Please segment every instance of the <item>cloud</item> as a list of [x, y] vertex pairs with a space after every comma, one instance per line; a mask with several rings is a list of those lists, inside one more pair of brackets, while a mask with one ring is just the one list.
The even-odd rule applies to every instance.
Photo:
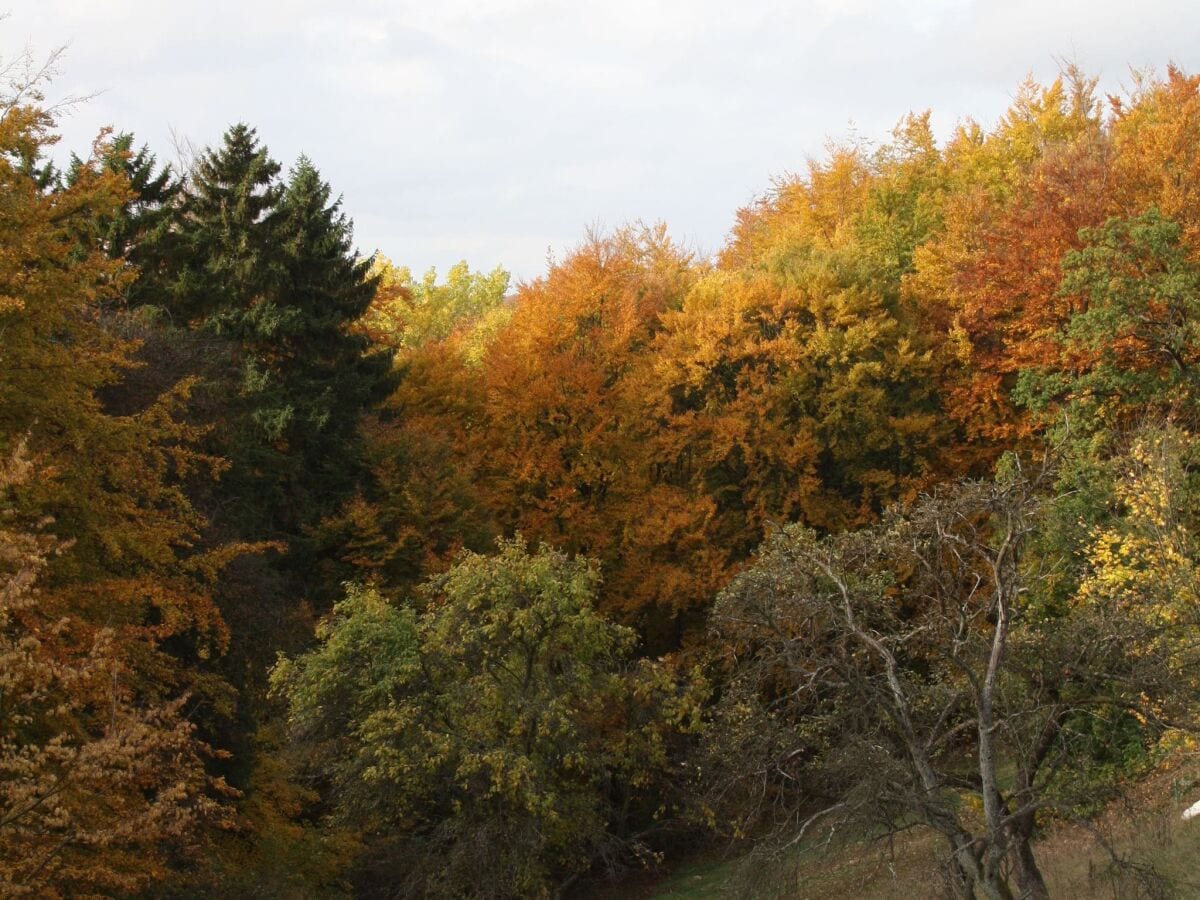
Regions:
[[589, 4], [560, 0], [347, 0], [336, 9], [316, 0], [215, 0], [199, 5], [129, 0], [20, 0], [0, 31], [10, 52], [29, 40], [42, 50], [72, 41], [55, 93], [106, 92], [63, 122], [67, 148], [84, 149], [100, 124], [129, 129], [169, 158], [171, 127], [200, 144], [215, 142], [231, 121], [248, 120], [285, 164], [303, 150], [316, 161], [356, 221], [358, 241], [418, 270], [466, 257], [477, 268], [503, 263], [528, 278], [544, 269], [547, 245], [562, 253], [590, 223], [665, 219], [673, 231], [709, 249], [718, 246], [738, 206], [824, 148], [826, 136], [844, 137], [852, 120], [862, 135], [881, 140], [906, 111], [933, 107], [939, 134], [967, 115], [989, 123], [1002, 113], [1026, 72], [1050, 78], [1064, 56], [1103, 76], [1102, 88], [1116, 91], [1132, 65], [1200, 67], [1200, 5], [1154, 0], [1133, 4], [1111, 0], [803, 0], [786, 3], [763, 0], [615, 0]]

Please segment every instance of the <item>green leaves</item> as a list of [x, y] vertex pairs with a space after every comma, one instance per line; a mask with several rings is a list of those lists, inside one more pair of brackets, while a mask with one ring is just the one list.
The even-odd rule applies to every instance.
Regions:
[[1072, 318], [1067, 334], [1067, 345], [1096, 353], [1091, 369], [1074, 390], [1098, 396], [1119, 395], [1127, 405], [1195, 401], [1196, 366], [1200, 359], [1200, 270], [1191, 263], [1181, 242], [1182, 228], [1153, 208], [1133, 219], [1112, 219], [1102, 228], [1083, 231], [1084, 247], [1065, 256], [1062, 293], [1083, 296], [1087, 308]]
[[1081, 248], [1064, 254], [1060, 296], [1070, 298], [1076, 311], [1052, 337], [1062, 350], [1057, 364], [1023, 371], [1013, 395], [1026, 406], [1056, 415], [1065, 408], [1082, 429], [1123, 428], [1148, 415], [1196, 419], [1200, 382], [1200, 270], [1189, 258], [1180, 226], [1153, 207], [1136, 218], [1111, 218], [1104, 226], [1080, 231]]
[[[485, 893], [480, 884], [505, 884], [504, 894], [541, 895], [564, 876], [586, 867], [595, 847], [606, 843], [619, 848], [624, 821], [613, 813], [614, 791], [648, 783], [665, 762], [663, 734], [686, 727], [687, 714], [663, 670], [651, 664], [629, 668], [633, 632], [604, 620], [593, 607], [598, 577], [593, 565], [543, 547], [532, 553], [520, 539], [502, 542], [495, 557], [465, 553], [451, 570], [423, 589], [423, 613], [390, 605], [371, 589], [352, 588], [318, 631], [319, 647], [295, 660], [281, 659], [271, 674], [273, 689], [288, 702], [290, 725], [311, 767], [331, 781], [339, 814], [352, 822], [374, 823], [402, 842], [420, 892], [460, 897]], [[483, 860], [475, 854], [481, 841], [498, 841]]]

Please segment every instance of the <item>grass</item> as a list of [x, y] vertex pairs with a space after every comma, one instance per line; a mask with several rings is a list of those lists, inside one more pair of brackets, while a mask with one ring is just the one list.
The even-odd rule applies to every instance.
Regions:
[[[1180, 812], [1196, 799], [1200, 765], [1192, 762], [1155, 773], [1088, 826], [1062, 824], [1050, 829], [1034, 848], [1053, 897], [1125, 900], [1165, 897], [1200, 897], [1200, 820], [1182, 822]], [[946, 850], [940, 838], [928, 829], [915, 829], [888, 842], [859, 840], [805, 847], [789, 857], [772, 861], [751, 854], [727, 859], [698, 860], [677, 869], [642, 896], [663, 900], [716, 900], [720, 898], [789, 898], [817, 900], [875, 900], [937, 897], [943, 890], [938, 866]]]

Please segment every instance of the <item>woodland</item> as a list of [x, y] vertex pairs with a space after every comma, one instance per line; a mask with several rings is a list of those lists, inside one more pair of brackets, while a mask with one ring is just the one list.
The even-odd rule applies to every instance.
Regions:
[[238, 123], [180, 166], [116, 129], [56, 166], [58, 116], [36, 71], [12, 67], [0, 108], [0, 895], [7, 897], [621, 897], [630, 881], [715, 846], [768, 857], [798, 846], [816, 829], [877, 836], [922, 829], [940, 847], [929, 888], [957, 898], [1048, 898], [1038, 846], [1061, 823], [1086, 822], [1160, 766], [1195, 753], [1200, 670], [1200, 78], [1171, 66], [1114, 97], [1074, 67], [1050, 83], [1024, 82], [997, 123], [963, 122], [939, 142], [928, 112], [906, 115], [885, 143], [837, 142], [734, 215], [725, 246], [708, 258], [644, 223], [593, 233], [527, 283], [461, 263], [439, 277], [356, 251], [349, 214], [311, 159], [280, 165], [253, 126]]

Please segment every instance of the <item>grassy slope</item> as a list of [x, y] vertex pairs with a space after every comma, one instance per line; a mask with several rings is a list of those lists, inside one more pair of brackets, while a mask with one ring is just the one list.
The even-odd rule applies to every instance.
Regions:
[[[1200, 766], [1194, 763], [1159, 773], [1144, 782], [1123, 803], [1112, 806], [1090, 829], [1065, 825], [1052, 830], [1035, 848], [1053, 897], [1084, 898], [1200, 897], [1200, 820], [1183, 823], [1178, 814], [1200, 795], [1195, 786], [1181, 795], [1179, 787], [1193, 785], [1200, 779]], [[748, 857], [681, 867], [649, 894], [662, 900], [712, 900], [716, 898], [811, 898], [815, 900], [937, 897], [941, 888], [937, 864], [945, 847], [931, 831], [914, 831], [898, 837], [889, 848], [878, 841], [806, 849], [790, 860], [770, 864]], [[1156, 879], [1144, 871], [1151, 866], [1174, 883], [1174, 893], [1156, 894]], [[1140, 868], [1118, 868], [1094, 835], [1100, 834], [1120, 857]]]

